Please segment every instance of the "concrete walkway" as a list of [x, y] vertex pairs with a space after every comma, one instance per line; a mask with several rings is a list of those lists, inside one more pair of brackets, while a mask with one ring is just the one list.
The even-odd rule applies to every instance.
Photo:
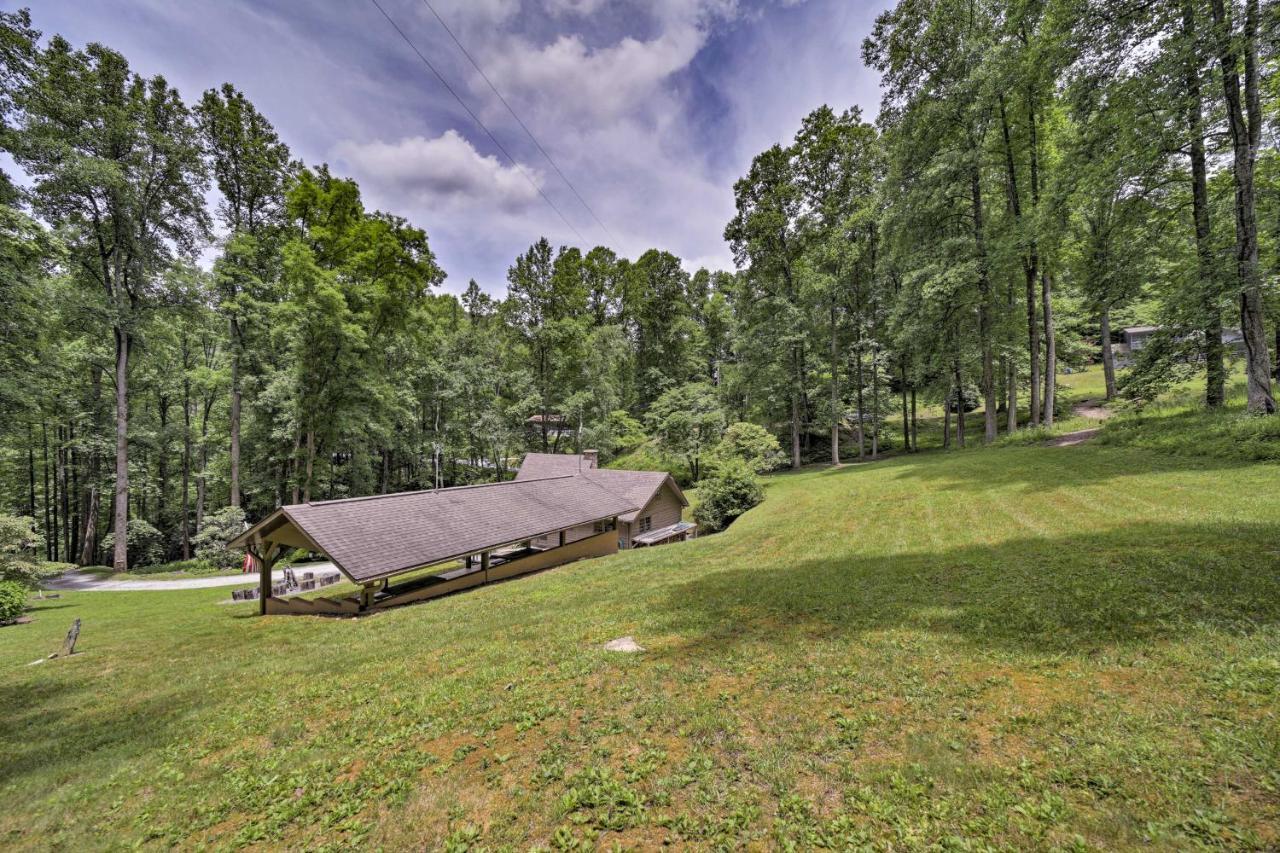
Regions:
[[[75, 571], [71, 571], [43, 583], [43, 589], [78, 591], [151, 591], [184, 590], [223, 587], [256, 585], [259, 581], [258, 573], [223, 575], [170, 580], [149, 580], [127, 579], [114, 580], [107, 576]], [[317, 577], [340, 574], [330, 561], [297, 566], [294, 570], [299, 577], [305, 572], [311, 572]], [[278, 580], [283, 578], [283, 569], [275, 569], [272, 578]]]

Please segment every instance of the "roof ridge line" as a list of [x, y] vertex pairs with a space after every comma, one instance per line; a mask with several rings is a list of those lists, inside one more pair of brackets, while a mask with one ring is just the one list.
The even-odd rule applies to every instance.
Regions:
[[393, 493], [352, 497], [320, 501], [311, 501], [301, 504], [284, 505], [279, 509], [285, 509], [291, 506], [317, 506], [339, 504], [417, 495], [427, 495], [445, 492], [453, 492], [498, 486], [512, 486], [526, 483], [560, 479], [570, 479], [580, 475], [576, 474], [561, 474], [518, 480], [506, 480], [490, 483], [482, 483], [433, 489], [417, 490]]

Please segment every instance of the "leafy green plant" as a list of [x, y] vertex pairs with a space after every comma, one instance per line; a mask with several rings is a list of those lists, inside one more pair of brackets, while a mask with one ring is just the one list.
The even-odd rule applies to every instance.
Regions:
[[227, 543], [244, 530], [245, 516], [243, 509], [236, 507], [226, 507], [205, 517], [204, 525], [192, 540], [195, 554], [200, 559], [218, 568], [227, 569], [241, 565], [244, 557], [242, 550], [226, 548]]
[[36, 531], [34, 518], [0, 515], [0, 580], [17, 582], [29, 588], [34, 588], [43, 574], [38, 554], [39, 549], [44, 545], [44, 538]]
[[736, 422], [727, 427], [722, 438], [711, 454], [716, 465], [725, 465], [736, 461], [744, 464], [757, 473], [763, 473], [780, 468], [786, 460], [776, 436], [760, 426], [747, 422]]
[[0, 624], [10, 623], [17, 619], [25, 610], [28, 593], [28, 589], [20, 582], [9, 580], [0, 581]]
[[699, 501], [693, 516], [701, 528], [710, 531], [722, 530], [738, 517], [763, 500], [763, 490], [754, 472], [744, 464], [736, 463], [720, 467], [715, 473], [700, 483], [698, 493]]
[[[129, 563], [131, 567], [146, 567], [160, 562], [164, 559], [162, 534], [154, 526], [142, 519], [131, 519], [128, 523], [126, 537]], [[102, 546], [104, 551], [109, 554], [114, 550], [115, 533], [109, 533], [102, 539]]]

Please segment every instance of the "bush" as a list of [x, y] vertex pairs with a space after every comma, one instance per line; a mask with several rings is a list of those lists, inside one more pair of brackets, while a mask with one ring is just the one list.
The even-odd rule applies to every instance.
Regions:
[[36, 531], [34, 518], [0, 515], [0, 581], [12, 581], [28, 588], [35, 588], [46, 573], [37, 554], [44, 544], [44, 538]]
[[[131, 519], [127, 524], [126, 545], [128, 562], [131, 567], [143, 567], [161, 562], [164, 558], [162, 533], [143, 519]], [[115, 541], [115, 532], [106, 535], [102, 541], [102, 546], [106, 554], [110, 555], [114, 553]]]
[[222, 570], [205, 560], [197, 558], [186, 560], [181, 560], [135, 568], [132, 572], [139, 574], [183, 573], [196, 575], [217, 573]]
[[694, 511], [694, 518], [702, 529], [709, 531], [721, 531], [738, 517], [761, 502], [763, 498], [763, 490], [754, 472], [743, 463], [725, 465], [699, 483], [698, 492], [698, 503]]
[[16, 581], [0, 581], [0, 624], [13, 622], [25, 611], [28, 591], [25, 585]]
[[763, 473], [778, 469], [786, 460], [776, 437], [764, 428], [748, 422], [735, 422], [728, 427], [719, 443], [715, 447], [712, 454], [716, 465], [721, 466], [737, 461], [744, 464], [756, 473]]
[[245, 530], [245, 515], [243, 509], [236, 507], [227, 507], [216, 512], [205, 516], [204, 523], [200, 531], [193, 537], [192, 542], [196, 557], [220, 569], [228, 569], [241, 566], [245, 555], [242, 550], [226, 548], [226, 544]]

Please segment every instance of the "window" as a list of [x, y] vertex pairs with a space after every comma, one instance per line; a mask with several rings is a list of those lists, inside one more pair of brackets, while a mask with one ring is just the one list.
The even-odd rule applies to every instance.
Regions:
[[651, 516], [646, 516], [639, 522], [639, 532], [644, 533], [649, 531], [652, 529]]

